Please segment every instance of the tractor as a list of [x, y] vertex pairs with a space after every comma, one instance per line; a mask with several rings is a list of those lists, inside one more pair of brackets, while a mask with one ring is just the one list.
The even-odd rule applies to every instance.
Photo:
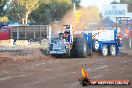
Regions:
[[73, 29], [72, 25], [63, 25], [65, 28], [64, 32], [60, 32], [59, 35], [59, 37], [57, 38], [51, 38], [51, 40], [49, 44], [49, 48], [51, 56], [52, 55], [62, 55], [66, 57], [74, 56], [79, 57], [86, 57], [88, 55], [88, 51], [90, 51], [88, 47], [87, 41], [85, 40], [83, 34], [73, 34]]

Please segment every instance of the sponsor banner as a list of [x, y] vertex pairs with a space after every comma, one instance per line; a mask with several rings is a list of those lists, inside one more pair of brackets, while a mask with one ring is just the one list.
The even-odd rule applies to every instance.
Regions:
[[127, 6], [128, 8], [127, 4], [108, 4], [103, 6], [103, 10], [102, 15], [105, 17], [124, 17], [128, 15], [128, 13]]

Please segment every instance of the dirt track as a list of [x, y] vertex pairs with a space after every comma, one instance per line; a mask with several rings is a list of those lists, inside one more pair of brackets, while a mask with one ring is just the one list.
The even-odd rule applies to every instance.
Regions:
[[[92, 57], [88, 57], [84, 59], [82, 58], [73, 58], [69, 59], [65, 58], [60, 58], [44, 59], [47, 57], [42, 57], [41, 59], [33, 61], [25, 62], [8, 62], [0, 64], [0, 88], [83, 88], [79, 83], [79, 81], [78, 80], [81, 75], [81, 67], [85, 64], [87, 64], [87, 68], [89, 72], [90, 79], [127, 79], [132, 80], [132, 54], [132, 50], [128, 50], [125, 52], [126, 50], [123, 50], [123, 54], [122, 52], [119, 56], [114, 57], [110, 56], [106, 57], [103, 57], [95, 53], [94, 53]], [[132, 86], [131, 85], [127, 86], [123, 85], [125, 86], [88, 86], [85, 88], [132, 88]]]

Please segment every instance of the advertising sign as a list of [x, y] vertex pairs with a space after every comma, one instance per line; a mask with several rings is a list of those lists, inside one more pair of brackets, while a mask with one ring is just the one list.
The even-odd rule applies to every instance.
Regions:
[[108, 4], [103, 6], [103, 11], [102, 15], [105, 17], [123, 17], [127, 16], [128, 12], [127, 14], [128, 10], [127, 9], [127, 4]]
[[75, 22], [78, 23], [80, 22], [81, 12], [80, 11], [76, 11], [75, 14]]

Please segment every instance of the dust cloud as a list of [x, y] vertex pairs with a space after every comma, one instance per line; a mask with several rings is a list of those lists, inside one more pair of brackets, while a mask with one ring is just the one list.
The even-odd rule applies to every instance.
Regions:
[[63, 31], [64, 29], [63, 25], [73, 25], [74, 31], [82, 31], [86, 29], [89, 23], [96, 23], [100, 21], [98, 8], [94, 6], [91, 6], [86, 8], [82, 8], [76, 9], [75, 13], [73, 10], [68, 11], [66, 15], [60, 20], [62, 21], [55, 22], [51, 24], [52, 29], [52, 33], [53, 31], [56, 35], [58, 31]]

